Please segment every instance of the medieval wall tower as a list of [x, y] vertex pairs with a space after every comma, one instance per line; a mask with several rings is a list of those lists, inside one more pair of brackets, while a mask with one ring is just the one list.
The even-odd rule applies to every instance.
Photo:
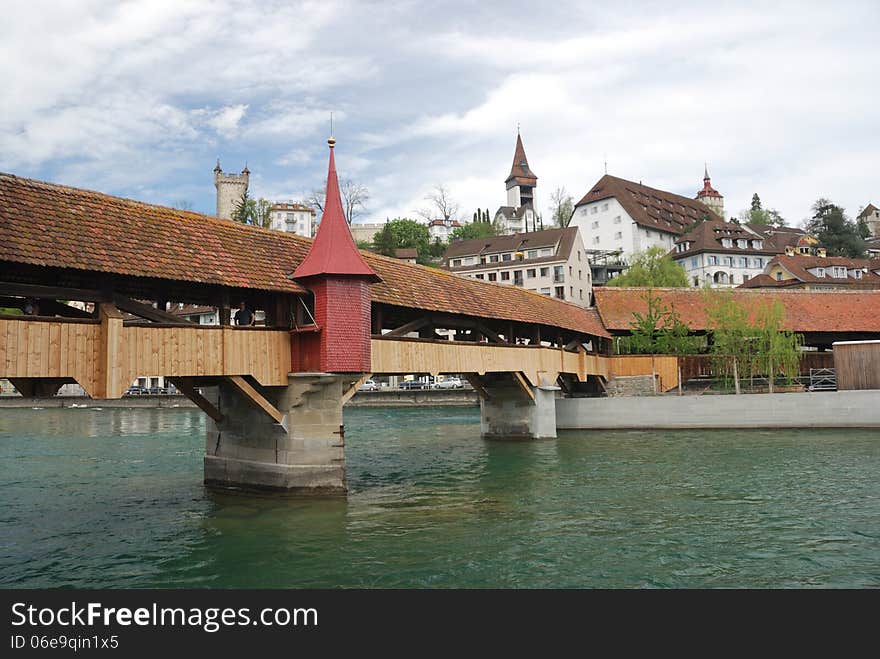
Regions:
[[711, 186], [711, 179], [709, 175], [707, 165], [704, 168], [704, 183], [703, 187], [697, 194], [695, 198], [710, 208], [720, 217], [724, 220], [724, 197], [716, 190]]
[[217, 163], [214, 169], [214, 183], [217, 191], [216, 196], [216, 216], [225, 219], [232, 219], [232, 215], [241, 198], [248, 188], [250, 172], [246, 165], [241, 174], [223, 173], [218, 159]]

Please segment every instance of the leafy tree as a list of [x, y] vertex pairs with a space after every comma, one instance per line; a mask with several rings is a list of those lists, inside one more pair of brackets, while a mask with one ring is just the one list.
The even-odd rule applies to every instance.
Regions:
[[816, 201], [812, 208], [815, 214], [807, 221], [804, 228], [807, 232], [816, 237], [825, 248], [830, 256], [843, 256], [853, 258], [860, 258], [865, 256], [865, 244], [857, 223], [847, 217], [843, 208], [823, 198]]
[[665, 249], [659, 246], [654, 246], [645, 251], [634, 255], [629, 268], [620, 275], [609, 281], [607, 285], [612, 286], [655, 287], [688, 287], [688, 282], [684, 269], [672, 259]]
[[465, 224], [454, 229], [451, 235], [452, 240], [467, 240], [481, 238], [488, 238], [500, 235], [500, 228], [493, 223], [485, 221]]
[[781, 374], [790, 380], [798, 374], [800, 359], [800, 349], [803, 342], [802, 336], [783, 330], [784, 308], [779, 300], [753, 306], [749, 310], [728, 291], [711, 290], [706, 292], [707, 302], [708, 327], [712, 338], [713, 369], [717, 375], [729, 381], [733, 379], [737, 393], [741, 379], [767, 376], [772, 391], [774, 378]]
[[618, 354], [693, 354], [699, 351], [703, 340], [699, 337], [691, 337], [689, 328], [681, 319], [673, 305], [665, 306], [662, 299], [651, 290], [646, 290], [642, 296], [648, 306], [645, 314], [633, 312], [632, 332], [629, 337], [621, 337], [617, 342]]
[[429, 233], [426, 225], [414, 220], [403, 218], [398, 218], [386, 223], [380, 231], [373, 237], [373, 244], [379, 253], [393, 257], [397, 249], [406, 248], [416, 248], [418, 252], [418, 261], [422, 263], [427, 261], [430, 254]]
[[356, 243], [357, 248], [361, 250], [370, 250], [373, 246], [373, 242], [366, 240], [357, 240]]
[[232, 215], [232, 219], [243, 224], [253, 225], [267, 228], [271, 227], [270, 202], [262, 198], [258, 199], [251, 198], [246, 190], [236, 205]]
[[429, 246], [428, 250], [428, 254], [430, 257], [437, 258], [442, 257], [446, 250], [447, 246], [437, 237]]
[[754, 193], [751, 201], [751, 205], [749, 209], [741, 211], [739, 215], [739, 219], [741, 223], [748, 223], [758, 225], [781, 227], [786, 225], [786, 221], [776, 209], [764, 209], [760, 198], [758, 194]]
[[751, 202], [751, 212], [757, 211], [762, 211], [762, 206], [760, 198], [758, 194], [754, 192]]

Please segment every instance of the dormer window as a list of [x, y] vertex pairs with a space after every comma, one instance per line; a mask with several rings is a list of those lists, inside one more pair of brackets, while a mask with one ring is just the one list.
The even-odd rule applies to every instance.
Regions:
[[846, 267], [835, 266], [832, 270], [832, 277], [837, 278], [847, 278], [847, 271]]
[[732, 239], [728, 238], [722, 238], [721, 243], [722, 241], [722, 247], [727, 248], [731, 248], [732, 246]]
[[753, 248], [759, 250], [763, 248], [763, 244], [761, 240], [753, 240], [752, 243]]
[[821, 278], [825, 278], [825, 268], [823, 267], [820, 267], [816, 268], [815, 273], [816, 277]]
[[863, 271], [861, 269], [857, 269], [853, 271], [853, 275], [855, 279], [861, 279], [863, 275]]
[[745, 239], [737, 239], [737, 247], [741, 249], [747, 249], [748, 247], [748, 241]]

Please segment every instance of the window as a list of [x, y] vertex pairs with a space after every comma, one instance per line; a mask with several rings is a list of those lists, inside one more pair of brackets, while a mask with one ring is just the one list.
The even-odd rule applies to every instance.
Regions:
[[553, 266], [553, 276], [554, 282], [558, 283], [564, 281], [564, 271], [563, 266]]
[[754, 249], [762, 249], [764, 243], [760, 240], [752, 240], [752, 245]]
[[581, 280], [583, 279], [582, 272], [583, 271], [579, 269], [578, 272], [578, 279]]
[[526, 257], [530, 259], [537, 258], [538, 254], [538, 250], [529, 250]]
[[295, 219], [293, 213], [286, 213], [286, 220], [291, 221], [292, 221]]
[[698, 259], [697, 257], [693, 257], [692, 259], [691, 257], [691, 269], [694, 269], [698, 267]]
[[728, 238], [722, 238], [722, 247], [727, 248], [733, 247], [732, 246], [732, 239]]
[[825, 268], [823, 267], [819, 267], [818, 269], [817, 267], [815, 272], [816, 276], [820, 278], [824, 278], [825, 276]]
[[847, 278], [847, 270], [845, 267], [835, 266], [833, 267], [832, 276], [835, 278]]
[[599, 222], [597, 221], [593, 221], [591, 224], [591, 229], [598, 229], [599, 225]]
[[510, 272], [508, 271], [502, 271], [501, 274], [501, 280], [504, 281], [509, 281], [510, 279]]
[[509, 253], [507, 253], [502, 255], [502, 261], [510, 261], [512, 257], [513, 256]]
[[763, 268], [764, 267], [763, 260], [762, 258], [755, 258], [753, 261], [753, 267], [759, 268]]
[[622, 239], [622, 232], [615, 232], [614, 237], [616, 239]]
[[708, 255], [707, 258], [707, 265], [717, 265], [718, 261], [717, 256], [715, 255]]
[[535, 278], [536, 276], [536, 269], [527, 269], [526, 272], [526, 277], [529, 278]]
[[578, 261], [581, 261], [581, 254], [580, 250], [577, 250], [577, 257]]
[[545, 277], [549, 276], [549, 267], [541, 267], [540, 270], [540, 276]]
[[653, 236], [652, 232], [650, 230], [646, 230], [646, 237], [648, 238], [652, 238]]
[[594, 236], [593, 239], [593, 243], [594, 245], [598, 245], [600, 242], [600, 237], [598, 236]]
[[727, 266], [731, 266], [732, 264], [732, 258], [730, 257], [723, 257], [722, 262], [723, 260], [723, 265]]
[[540, 289], [540, 293], [546, 295], [551, 295], [551, 290], [548, 286], [547, 288], [542, 288]]
[[613, 222], [615, 224], [620, 224], [621, 222], [621, 216], [615, 216]]
[[574, 288], [572, 287], [570, 287], [570, 297], [573, 298], [574, 298]]
[[573, 277], [573, 267], [571, 266], [569, 266], [569, 276], [572, 277]]
[[700, 277], [696, 276], [694, 277], [693, 278], [693, 286], [695, 287], [699, 287], [699, 278]]
[[482, 274], [478, 274], [477, 273], [476, 278], [480, 280], [484, 280], [484, 275]]
[[853, 271], [853, 275], [855, 279], [861, 279], [863, 275], [863, 271], [861, 269], [857, 269]]
[[489, 257], [490, 262], [495, 263], [499, 261], [499, 255], [495, 254], [494, 254]]
[[582, 300], [583, 300], [583, 290], [581, 289], [579, 289], [579, 299]]
[[748, 241], [745, 239], [737, 239], [737, 247], [741, 249], [746, 249], [748, 246]]
[[738, 261], [739, 267], [745, 268], [748, 267], [748, 259], [744, 257], [739, 257]]
[[552, 256], [554, 252], [554, 248], [546, 248], [541, 250], [541, 256]]
[[776, 276], [776, 280], [778, 281], [782, 281], [782, 273], [781, 271], [777, 271]]
[[519, 286], [523, 286], [523, 270], [517, 270], [513, 272], [514, 276], [514, 285]]
[[456, 267], [461, 266], [462, 261], [460, 260], [462, 259], [454, 259], [452, 262], [453, 267]]
[[593, 206], [592, 208], [591, 206], [591, 214], [595, 214], [598, 212], [598, 208], [597, 206]]
[[559, 299], [564, 299], [564, 286], [556, 286], [555, 289], [555, 297]]
[[485, 256], [481, 256], [480, 259], [480, 264], [485, 264], [486, 262], [486, 258]]

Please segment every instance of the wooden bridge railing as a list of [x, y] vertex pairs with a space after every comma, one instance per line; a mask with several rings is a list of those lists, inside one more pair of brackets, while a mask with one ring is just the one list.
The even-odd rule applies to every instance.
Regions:
[[124, 326], [121, 315], [112, 309], [102, 309], [101, 321], [57, 318], [0, 318], [0, 378], [31, 378], [74, 379], [94, 398], [119, 398], [137, 377], [143, 375], [160, 375], [168, 377], [190, 377], [251, 375], [262, 385], [287, 385], [290, 362], [290, 338], [287, 331], [208, 326], [165, 327], [154, 325]]

